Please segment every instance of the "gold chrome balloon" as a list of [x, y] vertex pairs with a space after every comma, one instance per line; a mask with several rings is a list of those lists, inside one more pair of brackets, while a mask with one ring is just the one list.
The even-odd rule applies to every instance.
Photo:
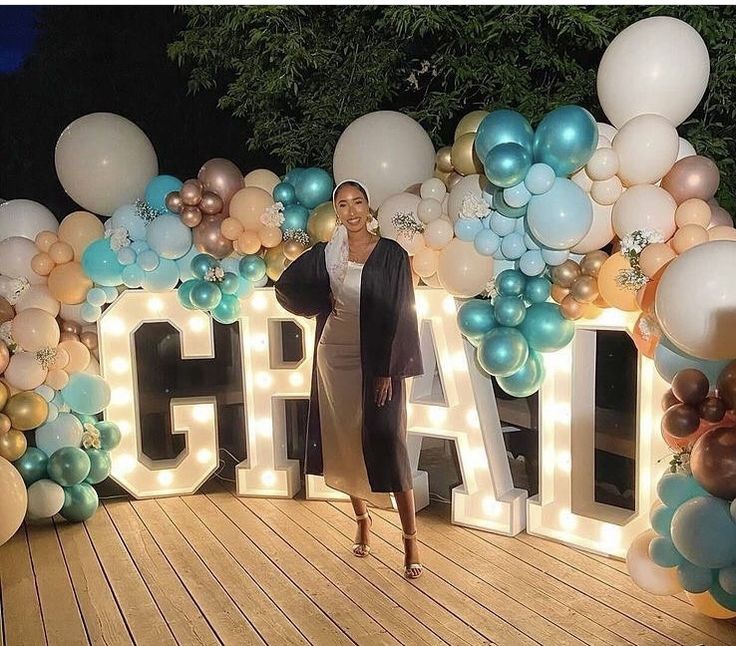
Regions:
[[13, 429], [5, 433], [0, 435], [0, 456], [11, 462], [17, 460], [25, 453], [27, 446], [27, 442], [24, 433]]
[[451, 155], [452, 163], [456, 171], [461, 174], [466, 176], [472, 174], [480, 174], [484, 173], [483, 165], [481, 161], [477, 156], [474, 149], [475, 133], [467, 133], [458, 138], [452, 146]]
[[330, 200], [319, 205], [314, 209], [307, 222], [307, 234], [314, 240], [324, 242], [329, 242], [337, 225], [337, 217], [332, 203]]
[[14, 395], [7, 401], [3, 413], [9, 417], [13, 428], [23, 431], [35, 429], [45, 421], [48, 414], [48, 403], [38, 394], [31, 391], [24, 391]]
[[454, 137], [454, 141], [456, 141], [462, 136], [469, 133], [474, 134], [476, 133], [481, 122], [490, 112], [483, 110], [477, 110], [464, 115], [456, 127]]

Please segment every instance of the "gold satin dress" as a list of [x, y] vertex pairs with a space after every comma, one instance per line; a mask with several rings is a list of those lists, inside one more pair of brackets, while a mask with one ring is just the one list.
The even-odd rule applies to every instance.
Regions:
[[393, 509], [390, 493], [371, 491], [363, 452], [362, 435], [363, 418], [362, 401], [362, 378], [360, 332], [360, 303], [362, 264], [349, 261], [343, 285], [333, 284], [332, 288], [335, 301], [335, 311], [328, 316], [317, 350], [317, 381], [322, 441], [323, 471], [325, 482], [330, 487], [366, 501], [373, 506], [388, 509]]

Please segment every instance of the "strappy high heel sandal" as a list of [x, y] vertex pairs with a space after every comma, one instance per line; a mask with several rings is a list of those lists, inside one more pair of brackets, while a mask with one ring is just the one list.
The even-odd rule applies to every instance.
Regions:
[[[404, 576], [408, 579], [415, 579], [422, 575], [423, 567], [421, 563], [410, 563], [405, 565]], [[402, 538], [405, 540], [410, 540], [415, 538], [417, 534], [416, 529], [413, 533], [409, 534], [405, 533], [402, 529]]]
[[[366, 543], [354, 543], [352, 547], [352, 551], [355, 556], [362, 558], [366, 557], [370, 554], [371, 550], [371, 546]], [[356, 516], [356, 521], [367, 519], [370, 521], [369, 528], [372, 527], [372, 519], [367, 511], [366, 513]]]

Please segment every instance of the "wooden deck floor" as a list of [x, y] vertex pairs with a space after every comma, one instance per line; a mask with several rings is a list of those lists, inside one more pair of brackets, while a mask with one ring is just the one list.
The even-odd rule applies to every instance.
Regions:
[[190, 498], [106, 502], [89, 523], [25, 526], [0, 552], [2, 626], [0, 646], [32, 645], [119, 644], [163, 645], [172, 644], [477, 644], [714, 645], [736, 644], [736, 624], [700, 617], [682, 597], [654, 597], [633, 586], [622, 564], [523, 534], [514, 539], [449, 525], [447, 505], [435, 504], [418, 515], [424, 572], [422, 579], [408, 583], [401, 575], [402, 551], [397, 515], [373, 511], [373, 556], [358, 560], [349, 551], [355, 528], [349, 504], [240, 498], [227, 491], [214, 490]]

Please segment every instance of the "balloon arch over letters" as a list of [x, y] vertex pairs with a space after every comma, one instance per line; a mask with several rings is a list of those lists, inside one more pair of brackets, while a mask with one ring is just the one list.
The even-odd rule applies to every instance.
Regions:
[[[0, 545], [12, 535], [25, 517], [86, 521], [98, 507], [95, 485], [111, 475], [136, 497], [192, 493], [218, 466], [215, 398], [171, 400], [172, 432], [187, 433], [187, 455], [161, 468], [140, 454], [131, 334], [145, 321], [170, 321], [182, 334], [182, 357], [214, 357], [212, 322], [240, 323], [243, 333], [248, 460], [237, 468], [239, 494], [293, 495], [300, 479], [296, 466], [277, 450], [283, 429], [271, 399], [308, 394], [309, 362], [281, 367], [269, 359], [270, 319], [288, 317], [264, 286], [312, 244], [330, 239], [336, 220], [330, 199], [334, 181], [355, 177], [370, 187], [381, 235], [396, 239], [412, 257], [425, 364], [439, 369], [445, 400], [433, 401], [427, 376], [413, 380], [410, 408], [410, 444], [415, 468], [423, 434], [454, 438], [462, 461], [463, 485], [453, 492], [453, 521], [511, 535], [523, 529], [626, 558], [633, 580], [656, 595], [685, 591], [699, 611], [717, 617], [736, 617], [736, 505], [736, 404], [736, 229], [714, 197], [720, 180], [717, 166], [678, 136], [676, 128], [697, 108], [708, 83], [709, 55], [699, 34], [680, 20], [658, 16], [635, 23], [612, 40], [601, 61], [597, 78], [599, 99], [611, 126], [577, 105], [558, 106], [534, 128], [524, 116], [510, 109], [472, 112], [459, 120], [452, 145], [436, 151], [419, 123], [391, 110], [367, 114], [346, 127], [334, 151], [334, 178], [320, 168], [295, 168], [282, 178], [263, 168], [245, 174], [228, 159], [211, 159], [187, 181], [160, 174], [153, 145], [137, 126], [119, 115], [98, 112], [77, 119], [61, 133], [54, 158], [63, 189], [83, 208], [58, 221], [43, 205], [20, 198], [0, 206]], [[572, 433], [593, 373], [591, 358], [597, 329], [627, 329], [639, 350], [637, 511], [625, 517], [572, 488], [571, 471], [583, 469], [593, 432]], [[532, 500], [511, 485], [490, 376], [508, 393], [521, 398], [540, 390], [541, 493]], [[338, 497], [318, 478], [307, 476], [309, 497]], [[308, 349], [313, 323], [300, 321]], [[422, 504], [422, 475], [417, 471], [417, 497]], [[672, 456], [667, 474], [662, 458]]]

